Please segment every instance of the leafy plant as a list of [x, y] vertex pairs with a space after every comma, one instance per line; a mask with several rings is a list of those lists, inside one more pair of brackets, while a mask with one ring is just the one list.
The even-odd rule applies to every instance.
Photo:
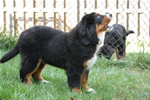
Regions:
[[16, 45], [17, 37], [13, 37], [5, 35], [8, 33], [4, 31], [5, 32], [0, 32], [0, 49], [2, 49], [7, 50], [12, 48]]
[[[139, 53], [139, 54], [135, 61], [136, 66], [140, 67], [142, 69], [150, 69], [150, 58], [149, 54]], [[146, 55], [147, 55], [147, 56], [146, 57]]]

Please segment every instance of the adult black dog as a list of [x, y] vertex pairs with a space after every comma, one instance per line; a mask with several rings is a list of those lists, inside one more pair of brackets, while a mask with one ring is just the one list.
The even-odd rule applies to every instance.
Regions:
[[41, 77], [41, 73], [44, 68], [46, 64], [49, 64], [66, 70], [67, 77], [68, 79], [68, 83], [69, 87], [75, 91], [77, 93], [81, 92], [80, 91], [80, 87], [82, 87], [88, 91], [92, 91], [94, 89], [89, 88], [87, 85], [87, 80], [90, 67], [93, 65], [96, 59], [97, 47], [101, 41], [100, 38], [102, 36], [102, 32], [106, 30], [108, 27], [108, 25], [111, 20], [111, 13], [108, 17], [104, 15], [101, 15], [97, 13], [89, 13], [91, 14], [86, 14], [78, 24], [71, 31], [67, 33], [45, 26], [35, 26], [26, 30], [22, 32], [20, 36], [16, 46], [6, 54], [4, 55], [0, 61], [2, 63], [6, 62], [7, 61], [15, 56], [19, 53], [21, 54], [21, 61], [20, 78], [22, 82], [26, 82], [26, 84], [30, 84], [31, 83], [30, 78], [31, 75], [34, 79], [39, 80], [43, 82], [48, 82]]
[[104, 41], [104, 45], [100, 47], [100, 49], [98, 53], [99, 57], [100, 56], [104, 55], [107, 59], [110, 59], [112, 55], [116, 52], [116, 59], [118, 60], [123, 59], [121, 60], [125, 60], [125, 56], [126, 42], [126, 37], [130, 34], [135, 32], [131, 30], [127, 30], [127, 32], [125, 28], [123, 25], [118, 24], [114, 24], [112, 27], [111, 31], [107, 32], [106, 32]]

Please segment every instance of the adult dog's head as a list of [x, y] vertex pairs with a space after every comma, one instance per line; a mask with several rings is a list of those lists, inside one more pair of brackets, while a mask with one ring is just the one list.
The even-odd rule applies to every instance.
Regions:
[[101, 33], [104, 31], [105, 31], [110, 28], [108, 25], [110, 23], [112, 16], [112, 14], [109, 14], [109, 16], [103, 15], [96, 13], [89, 13], [91, 14], [86, 14], [82, 19], [78, 26], [78, 31], [81, 38], [81, 42], [85, 45], [89, 45], [91, 43], [96, 43], [94, 42], [98, 43], [98, 41], [101, 37]]

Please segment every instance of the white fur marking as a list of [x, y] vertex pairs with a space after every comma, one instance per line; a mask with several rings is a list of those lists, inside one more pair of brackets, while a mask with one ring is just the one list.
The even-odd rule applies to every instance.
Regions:
[[98, 35], [99, 41], [99, 43], [97, 45], [96, 50], [93, 57], [87, 61], [87, 69], [89, 69], [96, 63], [97, 59], [97, 53], [100, 47], [103, 45], [104, 41], [104, 32], [102, 33], [100, 33], [99, 37]]
[[85, 91], [90, 92], [96, 93], [96, 91], [94, 89], [90, 88], [90, 89]]
[[97, 59], [97, 57], [94, 53], [94, 55], [91, 59], [87, 61], [87, 67], [88, 65], [87, 69], [90, 69], [95, 63]]
[[49, 81], [45, 80], [40, 81], [43, 83], [49, 83]]

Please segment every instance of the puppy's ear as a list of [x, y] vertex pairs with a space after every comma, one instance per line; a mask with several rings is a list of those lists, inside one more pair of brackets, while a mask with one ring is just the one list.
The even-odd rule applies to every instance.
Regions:
[[77, 26], [79, 26], [78, 30], [79, 28], [80, 39], [81, 37], [81, 42], [85, 45], [89, 45], [91, 41], [91, 33], [93, 33], [90, 27], [91, 26], [94, 24], [95, 20], [95, 13], [90, 13], [92, 14], [86, 14], [82, 19], [79, 25]]
[[85, 45], [89, 45], [90, 43], [90, 38], [88, 34], [88, 30], [86, 26], [86, 22], [82, 23], [80, 23], [78, 27], [79, 32], [78, 30], [80, 38], [82, 43]]

